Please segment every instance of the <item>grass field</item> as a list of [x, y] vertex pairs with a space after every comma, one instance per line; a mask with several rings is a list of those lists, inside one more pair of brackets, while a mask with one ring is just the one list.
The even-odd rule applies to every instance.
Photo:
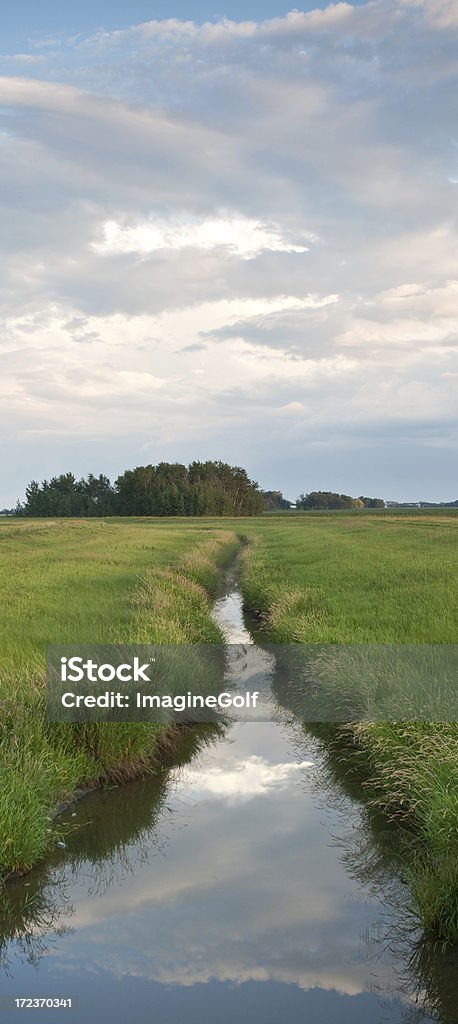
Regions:
[[[456, 642], [458, 557], [458, 520], [454, 515], [348, 516], [282, 520], [278, 516], [247, 531], [253, 542], [246, 552], [241, 584], [247, 606], [258, 615], [261, 628], [268, 638], [279, 642], [340, 643], [440, 644]], [[325, 743], [334, 745], [348, 764], [348, 754], [364, 775], [367, 796], [400, 824], [404, 867], [410, 881], [415, 908], [425, 929], [445, 941], [458, 941], [458, 724], [380, 722], [350, 727], [326, 727]], [[340, 686], [339, 672], [333, 674], [334, 686]]]
[[[243, 558], [242, 587], [247, 607], [256, 613], [265, 637], [280, 642], [439, 644], [456, 641], [457, 515], [425, 513], [377, 514], [270, 515], [246, 520], [0, 520], [0, 569], [3, 581], [0, 708], [0, 871], [28, 868], [55, 840], [54, 806], [78, 787], [107, 777], [121, 780], [146, 768], [157, 753], [158, 730], [149, 725], [50, 726], [44, 719], [43, 676], [45, 646], [51, 642], [192, 642], [221, 640], [210, 618], [210, 599], [223, 568], [240, 548], [240, 539], [248, 540]], [[327, 730], [326, 743], [336, 744], [345, 760], [349, 752], [365, 775], [368, 796], [397, 818], [405, 835], [404, 854], [416, 907], [425, 928], [445, 939], [458, 939], [458, 726], [383, 723]]]
[[222, 640], [210, 617], [210, 599], [224, 566], [239, 546], [233, 532], [196, 521], [166, 523], [131, 519], [102, 521], [53, 520], [1, 522], [0, 527], [0, 569], [3, 585], [0, 646], [1, 671], [0, 694], [0, 873], [28, 869], [55, 840], [54, 808], [78, 788], [104, 778], [123, 780], [145, 769], [157, 754], [158, 741], [164, 743], [163, 731], [148, 723], [132, 724], [49, 725], [44, 715], [44, 665], [46, 644], [54, 642], [161, 642], [178, 643], [217, 642]]
[[250, 608], [262, 614], [265, 629], [273, 640], [326, 643], [451, 643], [455, 641], [457, 616], [456, 582], [458, 563], [458, 516], [360, 514], [267, 517], [245, 530], [254, 541], [243, 577], [244, 594]]

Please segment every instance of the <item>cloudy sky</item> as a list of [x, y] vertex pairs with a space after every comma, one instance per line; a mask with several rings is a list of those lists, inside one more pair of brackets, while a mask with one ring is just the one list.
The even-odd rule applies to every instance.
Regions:
[[218, 458], [244, 465], [263, 487], [280, 488], [290, 497], [318, 487], [411, 500], [456, 498], [454, 478], [458, 305], [456, 202], [458, 181], [457, 64], [458, 7], [455, 0], [371, 0], [367, 3], [309, 3], [294, 12], [278, 0], [213, 6], [211, 1], [84, 0], [77, 9], [53, 0], [19, 0], [1, 15], [0, 99], [1, 333], [1, 438], [3, 465], [0, 505], [14, 503], [32, 477], [40, 479], [71, 468], [77, 474], [103, 471], [114, 477], [125, 468], [150, 462]]

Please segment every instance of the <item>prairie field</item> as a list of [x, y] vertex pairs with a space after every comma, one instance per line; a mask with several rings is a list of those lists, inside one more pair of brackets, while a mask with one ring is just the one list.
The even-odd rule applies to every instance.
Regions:
[[227, 528], [217, 530], [201, 521], [61, 520], [5, 521], [0, 524], [0, 560], [3, 591], [0, 644], [0, 766], [2, 785], [0, 795], [0, 872], [24, 871], [45, 853], [56, 837], [55, 807], [80, 787], [106, 780], [122, 781], [146, 770], [159, 755], [158, 741], [164, 743], [160, 728], [151, 724], [103, 723], [84, 725], [55, 725], [45, 721], [45, 650], [53, 642], [156, 642], [179, 643], [216, 642], [222, 640], [210, 617], [210, 599], [224, 567], [238, 548], [237, 537]]
[[[452, 513], [392, 514], [384, 513], [289, 514], [235, 519], [78, 519], [0, 520], [0, 568], [3, 584], [0, 645], [0, 870], [5, 874], [26, 869], [44, 855], [59, 833], [54, 809], [78, 788], [106, 780], [123, 781], [161, 761], [160, 729], [147, 724], [49, 725], [44, 716], [44, 661], [46, 644], [62, 642], [221, 642], [221, 637], [210, 616], [211, 601], [225, 568], [239, 553], [241, 585], [247, 610], [256, 615], [260, 635], [277, 642], [348, 644], [453, 644], [456, 636], [457, 516]], [[341, 761], [363, 777], [366, 798], [399, 823], [403, 859], [422, 926], [446, 941], [458, 939], [458, 727], [455, 723], [384, 722], [321, 729], [321, 741], [336, 750]]]
[[[278, 642], [353, 644], [452, 644], [456, 642], [458, 557], [458, 521], [455, 515], [384, 515], [337, 516], [266, 520], [249, 533], [253, 541], [243, 561], [241, 582], [246, 606], [257, 615], [261, 634]], [[458, 722], [377, 721], [358, 725], [314, 727], [327, 747], [333, 749], [345, 772], [361, 776], [366, 799], [398, 824], [403, 871], [409, 879], [415, 910], [425, 930], [437, 936], [444, 943], [458, 941]], [[325, 684], [338, 689], [344, 674], [333, 667]], [[345, 667], [346, 649], [341, 656], [341, 668]]]
[[449, 643], [455, 642], [458, 605], [456, 582], [458, 565], [458, 515], [393, 515], [385, 513], [362, 514], [343, 513], [267, 516], [252, 527], [249, 521], [245, 532], [253, 542], [243, 576], [244, 595], [250, 608], [261, 614], [264, 628], [272, 640], [318, 643]]

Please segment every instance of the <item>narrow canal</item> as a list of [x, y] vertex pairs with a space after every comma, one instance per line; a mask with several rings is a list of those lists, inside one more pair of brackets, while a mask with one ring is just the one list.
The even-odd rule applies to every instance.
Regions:
[[[18, 1012], [4, 1009], [7, 997], [71, 997], [74, 1009], [42, 1010], [38, 1019], [92, 1023], [104, 1017], [114, 1024], [214, 1024], [277, 1024], [281, 1020], [293, 1024], [426, 1024], [430, 1021], [456, 1022], [456, 957], [440, 955], [418, 940], [408, 909], [409, 894], [397, 871], [392, 838], [369, 816], [363, 804], [338, 783], [318, 742], [299, 725], [283, 720], [272, 722], [236, 722], [221, 737], [202, 729], [186, 739], [180, 759], [158, 779], [150, 777], [116, 789], [94, 793], [68, 812], [66, 819], [71, 827], [66, 846], [25, 878], [9, 884], [0, 940], [3, 1010], [0, 1021], [18, 1021]], [[243, 619], [241, 598], [231, 575], [213, 613], [228, 642], [245, 646], [247, 671], [270, 671], [269, 656], [253, 640]]]

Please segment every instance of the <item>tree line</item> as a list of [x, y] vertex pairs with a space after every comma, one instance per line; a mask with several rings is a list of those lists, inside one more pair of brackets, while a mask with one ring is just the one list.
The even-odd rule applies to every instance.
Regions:
[[219, 461], [193, 462], [188, 466], [162, 462], [155, 466], [149, 465], [127, 470], [112, 483], [107, 476], [90, 474], [78, 480], [70, 471], [40, 483], [34, 479], [27, 487], [25, 502], [17, 505], [17, 515], [37, 517], [140, 516], [196, 516], [213, 515], [217, 516], [258, 514], [264, 510], [264, 500], [257, 483], [249, 479], [246, 470]]
[[295, 507], [300, 510], [314, 510], [368, 508], [385, 508], [384, 499], [361, 496], [354, 498], [348, 495], [335, 492], [315, 491], [300, 495], [294, 504], [284, 498], [281, 491], [263, 491], [265, 511], [280, 511]]
[[318, 491], [314, 491], [307, 494], [301, 494], [296, 503], [298, 509], [310, 510], [329, 509], [376, 508], [384, 508], [385, 504], [384, 500], [380, 498], [373, 498], [361, 496], [355, 498], [348, 495], [335, 492]]
[[299, 496], [295, 502], [286, 499], [280, 490], [260, 490], [257, 483], [249, 479], [244, 469], [217, 462], [193, 462], [189, 467], [176, 463], [162, 463], [125, 471], [113, 484], [103, 473], [97, 477], [92, 474], [78, 480], [70, 472], [42, 482], [32, 481], [26, 489], [26, 500], [22, 505], [19, 501], [15, 509], [0, 509], [0, 515], [17, 515], [38, 517], [135, 515], [144, 516], [252, 515], [266, 511], [356, 509], [378, 509], [387, 507], [458, 508], [458, 500], [446, 502], [433, 502], [421, 501], [414, 503], [386, 502], [382, 499], [364, 496], [355, 497], [330, 491], [313, 491]]

